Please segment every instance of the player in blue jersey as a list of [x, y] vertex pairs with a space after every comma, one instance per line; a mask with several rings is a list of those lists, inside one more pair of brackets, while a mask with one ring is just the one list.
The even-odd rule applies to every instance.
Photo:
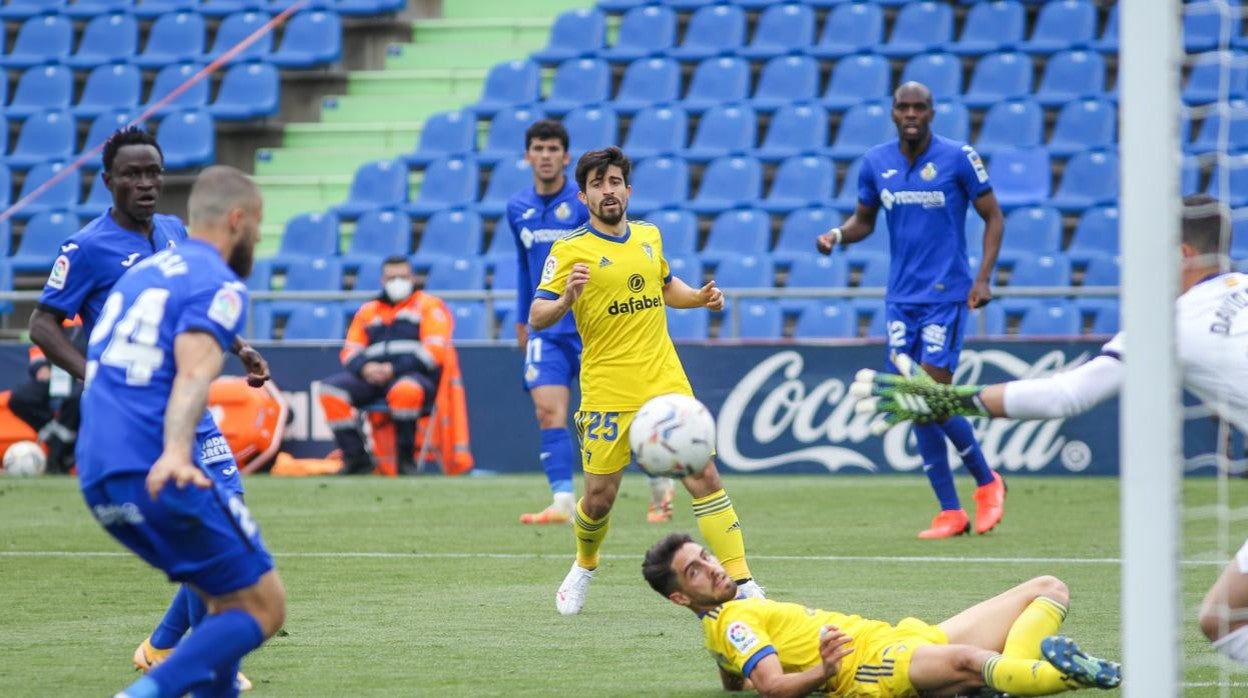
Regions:
[[[526, 160], [532, 168], [533, 184], [509, 198], [506, 215], [515, 239], [518, 256], [516, 330], [518, 343], [525, 353], [523, 383], [532, 398], [541, 433], [541, 459], [553, 496], [553, 503], [541, 512], [521, 514], [522, 524], [568, 523], [575, 509], [573, 466], [576, 453], [566, 424], [571, 386], [579, 375], [582, 344], [571, 312], [550, 328], [530, 333], [527, 318], [540, 273], [552, 243], [588, 222], [588, 209], [577, 199], [578, 186], [565, 175], [570, 160], [568, 134], [561, 122], [549, 119], [536, 122], [526, 130]], [[674, 485], [669, 478], [651, 478], [650, 521], [661, 522], [670, 519]]]
[[[108, 141], [103, 152], [103, 179], [113, 198], [112, 207], [65, 241], [61, 247], [30, 323], [31, 338], [52, 362], [79, 379], [84, 378], [86, 358], [61, 330], [62, 319], [81, 316], [85, 332], [89, 337], [100, 315], [105, 299], [120, 276], [141, 260], [157, 252], [174, 247], [187, 238], [186, 229], [177, 217], [154, 213], [163, 187], [163, 155], [154, 137], [139, 128], [119, 129]], [[205, 612], [194, 593], [181, 589], [155, 632], [135, 650], [135, 665], [145, 670], [169, 653], [189, 627]], [[227, 442], [206, 411], [198, 432], [205, 462], [231, 491], [242, 493], [241, 478]], [[249, 382], [260, 386], [268, 377], [268, 367], [261, 355], [239, 338], [232, 347], [249, 371]]]
[[[829, 255], [836, 245], [861, 241], [873, 232], [879, 208], [883, 207], [889, 228], [891, 261], [885, 302], [889, 353], [905, 353], [923, 366], [939, 383], [951, 383], [971, 310], [992, 300], [989, 281], [1002, 241], [1004, 219], [981, 158], [971, 146], [932, 133], [933, 103], [929, 88], [910, 81], [898, 87], [893, 97], [892, 116], [899, 138], [871, 148], [862, 158], [857, 208], [843, 224], [816, 239], [818, 251]], [[971, 524], [955, 490], [945, 440], [951, 441], [977, 483], [975, 530], [982, 535], [997, 525], [1004, 514], [1005, 484], [986, 462], [969, 421], [961, 416], [937, 424], [915, 425], [913, 429], [925, 471], [942, 508], [920, 538], [946, 538], [969, 532]], [[967, 258], [964, 218], [971, 204], [985, 222], [983, 256], [977, 274], [972, 277]]]
[[193, 587], [207, 605], [208, 614], [164, 661], [117, 696], [124, 698], [160, 698], [186, 695], [236, 696], [240, 660], [280, 629], [285, 617], [285, 592], [256, 525], [237, 492], [224, 486], [202, 461], [197, 429], [205, 411], [210, 382], [219, 375], [226, 354], [246, 320], [247, 296], [243, 278], [250, 273], [262, 215], [261, 195], [250, 179], [234, 168], [215, 166], [203, 171], [192, 188], [188, 205], [192, 234], [186, 242], [137, 262], [109, 291], [89, 337], [82, 421], [77, 451], [80, 484], [88, 509], [109, 534], [169, 578]]

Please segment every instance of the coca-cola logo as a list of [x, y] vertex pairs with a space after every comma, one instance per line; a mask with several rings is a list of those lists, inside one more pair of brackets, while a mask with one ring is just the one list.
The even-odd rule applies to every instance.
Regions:
[[[807, 377], [802, 354], [788, 349], [767, 357], [738, 381], [720, 407], [717, 422], [717, 449], [719, 462], [730, 469], [745, 472], [763, 471], [789, 465], [815, 464], [829, 471], [858, 470], [873, 472], [881, 470], [912, 471], [922, 466], [908, 422], [889, 428], [882, 440], [883, 463], [877, 462], [863, 453], [862, 445], [877, 437], [871, 435], [871, 422], [882, 417], [857, 414], [847, 384], [855, 367], [847, 367], [846, 377]], [[974, 419], [973, 424], [988, 462], [1005, 471], [1040, 471], [1056, 461], [1069, 471], [1084, 470], [1093, 454], [1084, 442], [1070, 441], [1060, 433], [1065, 420], [1026, 421]], [[956, 383], [975, 383], [1044, 376], [1080, 364], [1088, 357], [1085, 352], [1068, 360], [1063, 351], [1051, 350], [1032, 363], [1002, 350], [964, 350], [954, 378]], [[961, 463], [951, 446], [950, 463]]]

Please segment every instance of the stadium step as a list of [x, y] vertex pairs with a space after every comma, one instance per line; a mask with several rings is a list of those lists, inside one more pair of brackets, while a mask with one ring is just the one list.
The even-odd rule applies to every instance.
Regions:
[[[291, 124], [285, 127], [282, 147], [297, 148], [315, 148], [354, 147], [380, 149], [389, 149], [395, 155], [415, 147], [422, 127], [422, 122], [404, 119], [391, 122], [371, 122], [328, 124], [317, 123]], [[280, 149], [269, 149], [274, 152]]]
[[448, 69], [385, 70], [352, 72], [349, 76], [347, 94], [352, 95], [443, 95], [450, 94], [464, 97], [466, 102], [475, 99], [481, 92], [487, 71], [483, 69]]
[[498, 18], [452, 19], [424, 19], [416, 21], [412, 28], [412, 41], [421, 44], [469, 44], [481, 41], [483, 45], [534, 44], [538, 46], [543, 45], [550, 30], [550, 20], [550, 16], [527, 18], [508, 17]]
[[254, 173], [258, 176], [298, 175], [313, 172], [324, 174], [351, 176], [361, 163], [394, 157], [395, 147], [388, 145], [371, 146], [353, 145], [335, 145], [324, 147], [289, 147], [259, 150], [257, 154]]
[[504, 61], [522, 59], [530, 53], [539, 49], [544, 45], [542, 41], [519, 43], [490, 44], [487, 39], [481, 43], [474, 41], [450, 44], [391, 44], [386, 60], [386, 69], [474, 68], [487, 68]]

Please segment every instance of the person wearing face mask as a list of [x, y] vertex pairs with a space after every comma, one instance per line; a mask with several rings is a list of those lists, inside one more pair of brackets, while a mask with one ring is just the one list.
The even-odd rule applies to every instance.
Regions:
[[432, 404], [442, 369], [447, 363], [453, 325], [449, 311], [441, 299], [417, 290], [411, 265], [405, 256], [393, 256], [384, 260], [382, 267], [382, 294], [361, 307], [352, 320], [340, 357], [344, 370], [321, 382], [319, 401], [343, 456], [345, 474], [372, 473], [374, 464], [366, 447], [355, 408], [385, 399], [393, 422], [397, 470], [400, 474], [411, 475], [417, 472], [415, 457], [417, 421]]

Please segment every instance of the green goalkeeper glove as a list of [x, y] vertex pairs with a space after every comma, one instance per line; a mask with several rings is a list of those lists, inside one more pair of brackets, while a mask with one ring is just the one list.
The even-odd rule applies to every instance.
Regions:
[[937, 382], [908, 356], [894, 354], [892, 360], [900, 374], [881, 373], [870, 369], [863, 369], [858, 372], [849, 393], [859, 400], [854, 410], [861, 414], [884, 414], [885, 420], [872, 424], [872, 431], [878, 435], [899, 422], [912, 421], [918, 425], [943, 421], [954, 416], [987, 416], [989, 412], [980, 398], [984, 385], [946, 385]]

